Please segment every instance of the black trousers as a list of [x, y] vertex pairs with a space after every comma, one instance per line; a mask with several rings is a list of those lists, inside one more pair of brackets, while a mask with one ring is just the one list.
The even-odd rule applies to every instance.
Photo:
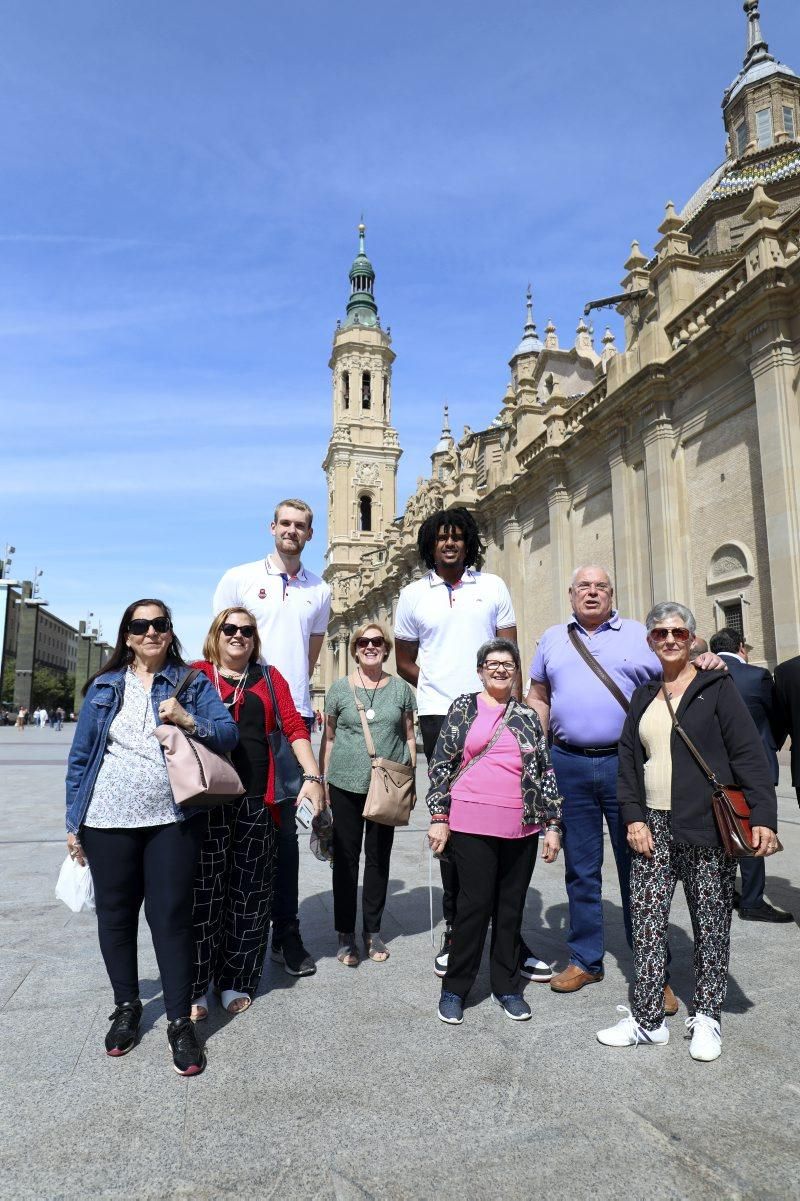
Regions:
[[367, 934], [380, 932], [388, 885], [391, 853], [395, 828], [362, 818], [362, 812], [366, 797], [328, 784], [333, 820], [333, 864], [332, 875], [335, 929], [341, 933], [355, 932], [360, 854], [363, 840], [365, 863], [362, 892], [362, 927]]
[[196, 867], [207, 826], [207, 816], [201, 814], [187, 820], [154, 827], [101, 829], [83, 826], [79, 834], [91, 871], [94, 885], [100, 947], [117, 1004], [139, 998], [137, 943], [139, 915], [142, 903], [151, 932], [162, 984], [168, 1020], [189, 1016], [194, 972], [194, 940], [192, 922], [192, 895]]
[[220, 991], [233, 990], [254, 996], [262, 975], [268, 939], [276, 852], [276, 836], [272, 816], [262, 796], [246, 796], [211, 810], [207, 837], [202, 846], [194, 887], [195, 972], [193, 999], [206, 995], [212, 979]]
[[[274, 934], [279, 936], [293, 923], [298, 920], [299, 898], [299, 843], [297, 826], [295, 818], [295, 801], [286, 799], [280, 806], [280, 824], [276, 831], [277, 860], [274, 879], [272, 905], [272, 919]], [[311, 737], [313, 718], [303, 717]]]
[[[447, 926], [452, 926], [455, 920], [459, 887], [458, 870], [452, 854], [448, 853], [448, 859], [440, 860], [440, 868], [443, 892], [442, 903], [443, 916]], [[419, 717], [420, 728], [425, 756], [430, 764], [445, 715], [425, 715]]]
[[479, 970], [488, 924], [492, 922], [490, 950], [490, 978], [492, 992], [499, 996], [520, 992], [521, 926], [526, 897], [536, 859], [538, 834], [516, 839], [452, 832], [449, 839], [459, 879], [458, 907], [453, 928], [453, 937], [443, 989], [465, 998], [473, 984]]
[[765, 863], [764, 858], [740, 858], [738, 863], [741, 874], [741, 897], [740, 904], [742, 908], [757, 908], [763, 903], [766, 880]]

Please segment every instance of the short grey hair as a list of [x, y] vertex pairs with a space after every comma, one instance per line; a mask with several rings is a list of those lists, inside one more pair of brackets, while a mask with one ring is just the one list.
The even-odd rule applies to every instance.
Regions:
[[570, 589], [574, 586], [580, 574], [589, 568], [594, 568], [603, 572], [606, 576], [613, 591], [613, 581], [611, 573], [606, 567], [601, 564], [595, 563], [585, 563], [576, 567], [573, 572], [570, 581]]
[[505, 652], [513, 657], [515, 668], [521, 670], [521, 660], [518, 645], [514, 642], [505, 638], [495, 638], [487, 641], [480, 647], [477, 653], [477, 668], [480, 669], [491, 654], [499, 652]]
[[669, 601], [657, 604], [652, 608], [645, 619], [645, 623], [648, 633], [665, 619], [671, 617], [678, 617], [689, 631], [693, 637], [696, 632], [696, 622], [693, 613], [686, 607], [676, 602]]

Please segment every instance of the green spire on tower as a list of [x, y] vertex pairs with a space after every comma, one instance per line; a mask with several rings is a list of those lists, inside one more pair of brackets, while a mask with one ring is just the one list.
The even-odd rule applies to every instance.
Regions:
[[365, 227], [363, 218], [358, 227], [359, 239], [359, 251], [350, 269], [351, 293], [346, 310], [347, 314], [342, 327], [351, 327], [355, 325], [374, 327], [379, 325], [377, 306], [373, 295], [375, 275], [374, 269], [365, 252]]

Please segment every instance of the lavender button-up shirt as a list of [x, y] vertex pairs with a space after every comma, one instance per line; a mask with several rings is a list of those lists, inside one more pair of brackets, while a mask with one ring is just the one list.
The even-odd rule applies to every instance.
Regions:
[[581, 659], [568, 637], [568, 628], [573, 625], [585, 640], [587, 648], [628, 698], [640, 684], [661, 676], [661, 664], [646, 643], [646, 628], [639, 622], [620, 618], [614, 610], [611, 615], [590, 637], [574, 617], [569, 623], [550, 627], [542, 635], [529, 670], [532, 682], [548, 684], [550, 691], [550, 727], [555, 738], [579, 746], [610, 746], [619, 740], [625, 718], [623, 709], [607, 688]]

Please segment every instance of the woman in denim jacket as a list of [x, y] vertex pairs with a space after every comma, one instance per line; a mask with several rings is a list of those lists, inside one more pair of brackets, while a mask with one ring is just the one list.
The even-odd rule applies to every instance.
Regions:
[[143, 901], [161, 975], [174, 1068], [182, 1076], [198, 1075], [206, 1064], [189, 1015], [194, 967], [192, 908], [194, 875], [208, 820], [204, 811], [174, 804], [162, 750], [152, 731], [162, 722], [175, 723], [219, 753], [231, 750], [238, 741], [238, 728], [209, 681], [200, 675], [182, 693], [182, 704], [171, 694], [187, 672], [168, 608], [161, 600], [145, 599], [130, 604], [123, 614], [115, 647], [108, 661], [87, 683], [69, 758], [66, 785], [66, 819], [69, 855], [81, 864], [89, 862], [94, 884], [100, 946], [114, 992], [115, 1006], [105, 1044], [109, 1056], [125, 1055], [135, 1044], [142, 1013], [139, 991], [137, 941], [139, 911]]

